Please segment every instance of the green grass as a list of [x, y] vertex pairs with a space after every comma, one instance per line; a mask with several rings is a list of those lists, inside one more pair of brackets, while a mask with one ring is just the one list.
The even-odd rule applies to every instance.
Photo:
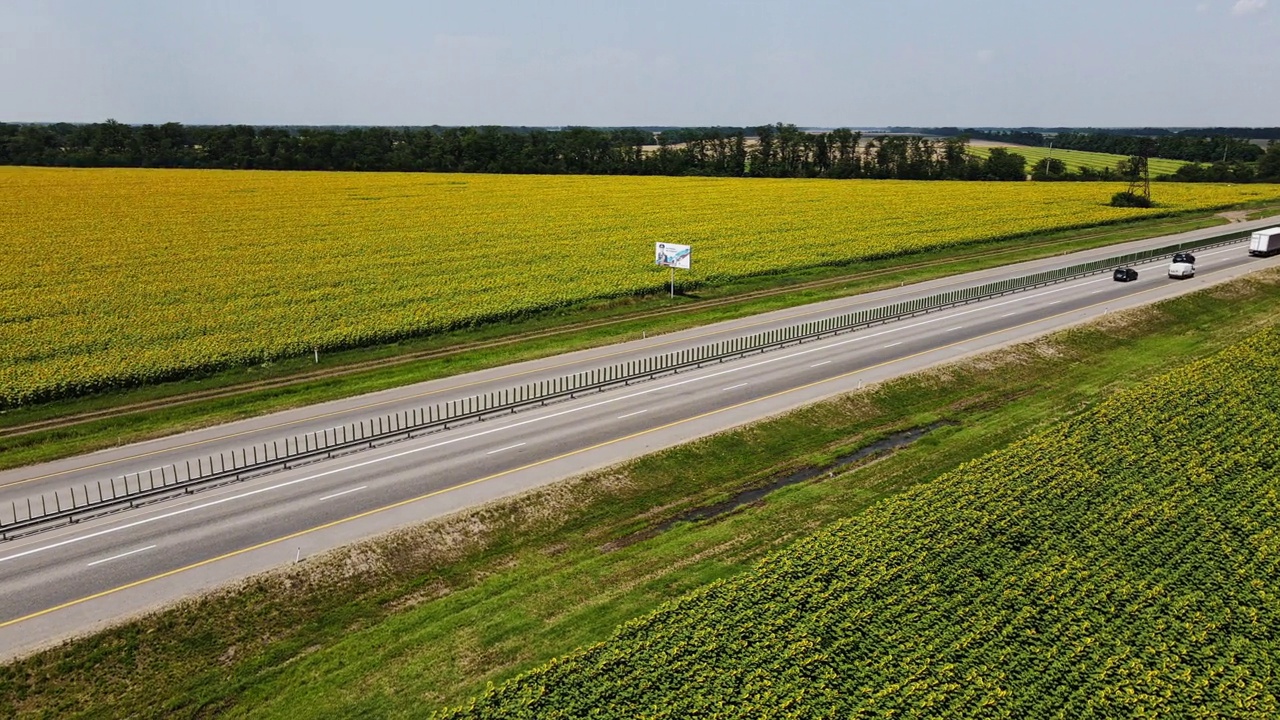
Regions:
[[[1223, 224], [1219, 217], [1192, 215], [1083, 231], [1064, 232], [955, 250], [922, 253], [907, 259], [887, 260], [756, 277], [709, 288], [673, 299], [654, 297], [586, 303], [519, 322], [486, 326], [387, 345], [322, 355], [319, 367], [305, 357], [115, 393], [54, 402], [0, 412], [0, 470], [37, 463], [305, 405], [512, 363], [659, 334], [773, 310], [1027, 260], [1147, 237]], [[162, 407], [70, 422], [67, 426], [5, 436], [3, 429], [44, 421], [52, 421], [153, 402]], [[347, 374], [290, 380], [318, 368]], [[183, 399], [202, 392], [229, 392], [227, 397], [195, 400]], [[287, 382], [284, 387], [236, 389], [254, 382]], [[399, 359], [421, 353], [438, 353], [437, 357], [399, 363]], [[345, 371], [363, 364], [375, 366], [349, 373]], [[1262, 205], [1255, 211], [1272, 212], [1276, 207]], [[652, 313], [676, 309], [658, 317]]]
[[[1106, 168], [1115, 169], [1118, 162], [1127, 159], [1127, 156], [1105, 153], [1030, 146], [1008, 146], [1009, 151], [1023, 156], [1028, 160], [1028, 172], [1034, 164], [1047, 157], [1052, 157], [1065, 163], [1069, 172], [1076, 172], [1082, 167], [1100, 171]], [[1189, 164], [1185, 161], [1159, 158], [1148, 158], [1148, 164], [1151, 175], [1174, 174], [1182, 165]], [[984, 159], [990, 155], [991, 146], [969, 146], [967, 151], [970, 155]]]
[[[607, 638], [616, 626], [709, 581], [738, 575], [770, 552], [1058, 420], [1076, 414], [1121, 388], [1218, 351], [1277, 319], [1280, 273], [1271, 272], [1050, 336], [1039, 341], [888, 383], [415, 529], [248, 581], [241, 589], [212, 595], [0, 668], [0, 715], [19, 717], [117, 716], [172, 717], [419, 716], [433, 708], [463, 702], [487, 687], [574, 649]], [[842, 474], [777, 490], [764, 499], [713, 519], [667, 525], [689, 510], [704, 507], [800, 468], [819, 466], [891, 433], [940, 421], [956, 423], [935, 430], [906, 449]]]

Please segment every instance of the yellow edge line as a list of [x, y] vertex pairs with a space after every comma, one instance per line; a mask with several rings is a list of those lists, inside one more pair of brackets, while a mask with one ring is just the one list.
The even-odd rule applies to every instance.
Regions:
[[[866, 372], [1000, 334], [1009, 332], [1064, 316], [1089, 310], [1116, 300], [1097, 303], [917, 353], [865, 367], [836, 376], [701, 414], [642, 431], [474, 480], [469, 481], [327, 523], [139, 580], [14, 619], [0, 623], [0, 629], [148, 583], [257, 550], [278, 543], [411, 504], [446, 493], [478, 484], [618, 443], [725, 412]], [[1129, 298], [1155, 291], [1162, 288], [1152, 288], [1125, 297]]]

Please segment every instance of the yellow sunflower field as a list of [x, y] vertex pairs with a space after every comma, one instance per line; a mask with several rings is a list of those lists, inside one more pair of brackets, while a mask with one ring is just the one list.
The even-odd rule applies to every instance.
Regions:
[[1155, 212], [1178, 212], [1280, 197], [1280, 185], [1160, 185], [1156, 211], [1108, 207], [1115, 184], [788, 180], [704, 178], [26, 168], [0, 167], [0, 407], [126, 386], [321, 350], [377, 343], [478, 322], [489, 322], [588, 299], [658, 291], [668, 277], [653, 264], [652, 243], [666, 241], [693, 245], [693, 271], [680, 273], [681, 282], [696, 283], [898, 254], [1056, 229], [1116, 222]]

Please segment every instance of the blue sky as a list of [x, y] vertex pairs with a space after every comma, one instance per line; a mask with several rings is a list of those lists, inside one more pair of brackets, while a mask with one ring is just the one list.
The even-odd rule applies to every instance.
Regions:
[[789, 2], [698, 0], [500, 2], [495, 0], [242, 1], [170, 0], [4, 0], [0, 5], [0, 121], [90, 121], [281, 124], [750, 125], [780, 121], [805, 126], [954, 125], [1121, 126], [1280, 125], [1280, 0], [970, 0], [964, 3], [911, 0], [793, 0]]

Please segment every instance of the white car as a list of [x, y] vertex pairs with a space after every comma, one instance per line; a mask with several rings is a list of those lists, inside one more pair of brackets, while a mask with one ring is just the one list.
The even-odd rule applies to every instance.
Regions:
[[1193, 255], [1189, 253], [1176, 253], [1173, 257], [1168, 272], [1169, 277], [1175, 279], [1182, 279], [1194, 277], [1195, 272], [1194, 263], [1195, 259]]

